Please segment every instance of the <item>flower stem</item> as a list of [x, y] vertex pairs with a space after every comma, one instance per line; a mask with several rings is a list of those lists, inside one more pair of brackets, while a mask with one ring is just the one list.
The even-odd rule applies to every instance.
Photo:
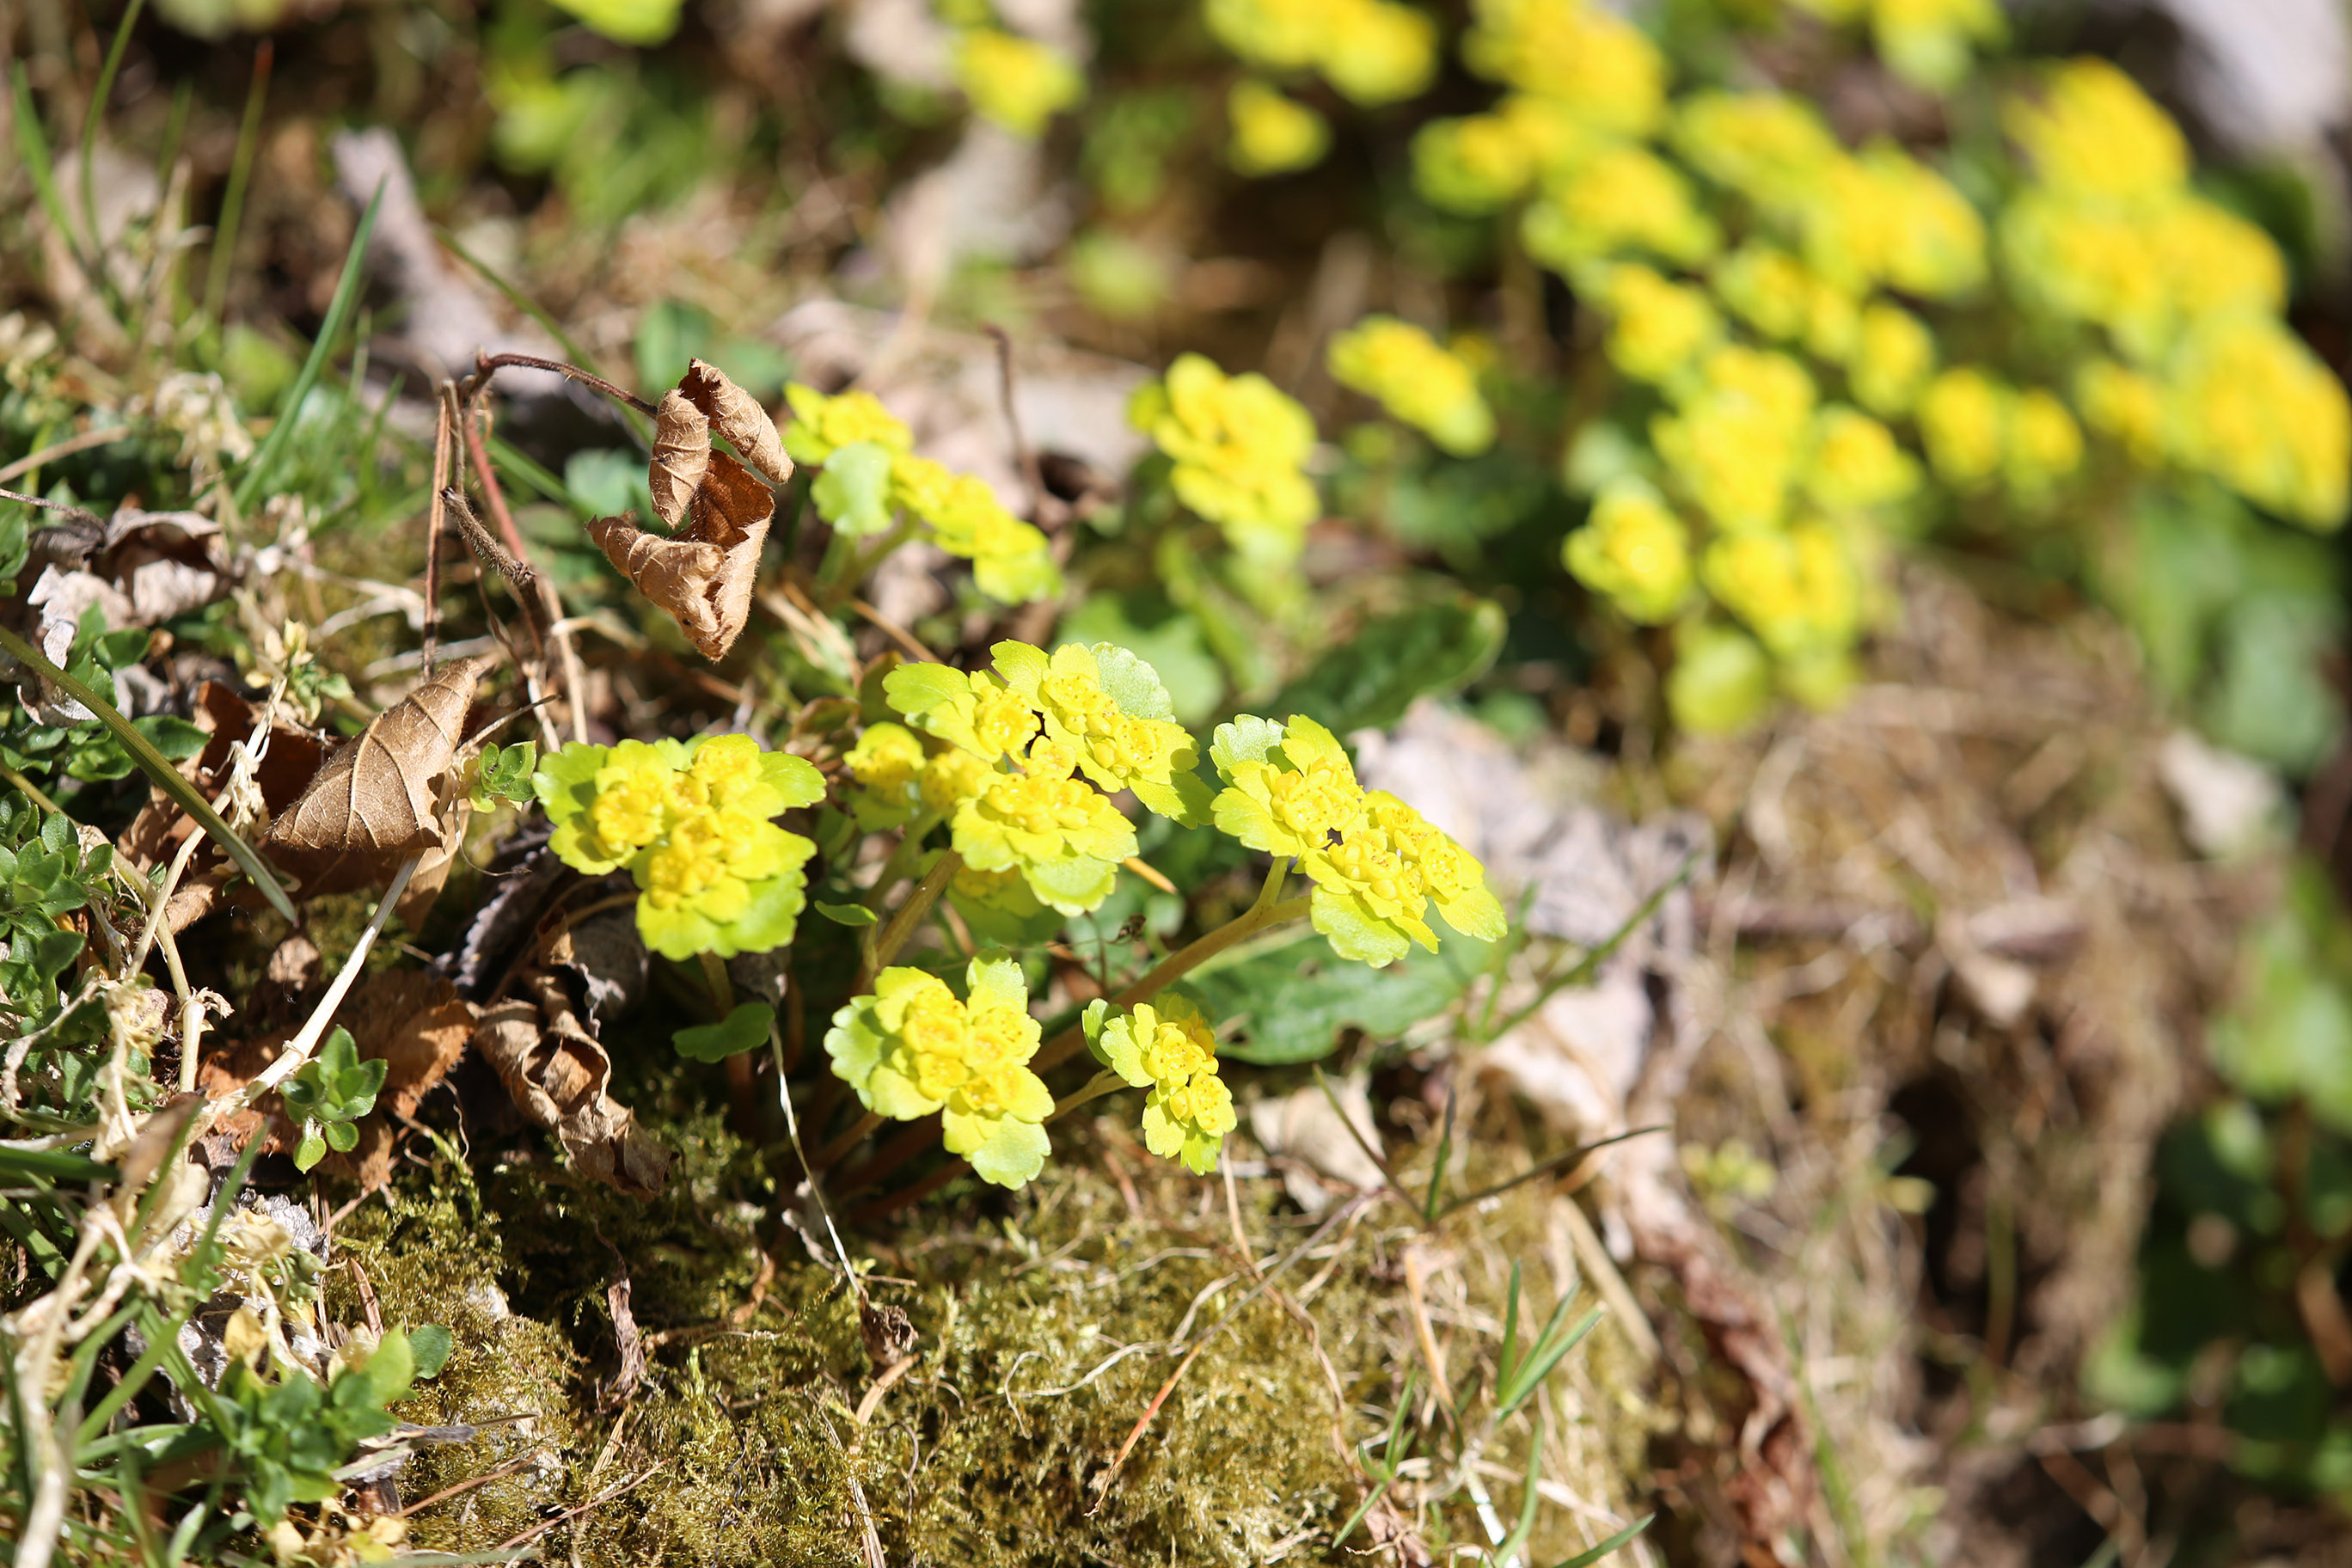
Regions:
[[925, 812], [907, 824], [900, 840], [886, 861], [879, 875], [860, 901], [867, 908], [879, 910], [891, 889], [908, 874], [913, 864], [919, 857], [924, 839], [941, 818], [938, 813]]
[[890, 963], [948, 884], [963, 865], [961, 855], [950, 849], [933, 866], [876, 938], [857, 989], [866, 990], [875, 973]]
[[[1124, 1008], [1147, 1000], [1219, 953], [1264, 930], [1309, 914], [1312, 901], [1307, 894], [1284, 900], [1280, 896], [1287, 870], [1287, 860], [1277, 859], [1256, 900], [1245, 913], [1169, 956], [1110, 1000], [1113, 1008]], [[1073, 1025], [1045, 1045], [1032, 1063], [1033, 1070], [1043, 1073], [1073, 1058], [1084, 1046], [1083, 1026]]]
[[812, 1156], [808, 1167], [812, 1174], [829, 1168], [852, 1148], [882, 1124], [885, 1119], [878, 1113], [868, 1111], [844, 1131], [830, 1141]]
[[1046, 1119], [1046, 1125], [1059, 1120], [1089, 1102], [1130, 1086], [1115, 1070], [1105, 1069], [1081, 1089], [1056, 1101], [1054, 1110]]

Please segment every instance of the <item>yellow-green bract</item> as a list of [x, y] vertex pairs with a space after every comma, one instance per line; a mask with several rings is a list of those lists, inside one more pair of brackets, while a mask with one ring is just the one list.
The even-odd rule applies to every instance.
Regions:
[[1028, 1066], [1040, 1043], [1040, 1027], [1028, 1013], [1026, 985], [1017, 963], [975, 958], [966, 971], [968, 999], [959, 1000], [943, 980], [911, 967], [887, 967], [877, 976], [875, 992], [854, 998], [835, 1014], [824, 1044], [835, 1071], [871, 1112], [908, 1121], [939, 1112], [947, 1151], [968, 1158], [975, 1173], [995, 1184], [1018, 1188], [1037, 1175], [1051, 1147], [1042, 1124], [1054, 1110], [1053, 1095]]
[[824, 795], [824, 780], [806, 760], [780, 752], [764, 752], [748, 736], [726, 735], [682, 742], [626, 741], [612, 747], [575, 743], [545, 759], [531, 781], [554, 828], [550, 846], [565, 863], [592, 875], [626, 868], [640, 890], [636, 923], [648, 947], [673, 959], [768, 951], [791, 942], [804, 902], [804, 867], [815, 846], [770, 820], [789, 808], [812, 805]]

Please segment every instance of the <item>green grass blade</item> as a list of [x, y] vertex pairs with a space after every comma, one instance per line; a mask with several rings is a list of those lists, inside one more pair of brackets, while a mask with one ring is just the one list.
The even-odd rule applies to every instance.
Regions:
[[1558, 1314], [1530, 1354], [1526, 1363], [1515, 1373], [1508, 1389], [1498, 1394], [1498, 1419], [1507, 1417], [1528, 1400], [1562, 1359], [1586, 1337], [1602, 1318], [1605, 1310], [1598, 1306], [1588, 1311], [1564, 1339], [1553, 1339]]
[[356, 306], [365, 254], [380, 208], [383, 190], [380, 184], [360, 219], [320, 332], [286, 397], [278, 417], [248, 463], [233, 496], [239, 510], [249, 510], [278, 462], [296, 424], [304, 400], [318, 380]]
[[204, 321], [216, 329], [222, 318], [247, 184], [257, 151], [257, 142], [274, 55], [271, 42], [264, 39], [257, 52], [253, 76], [218, 218], [214, 231], [203, 309]]
[[54, 228], [85, 270], [89, 268], [55, 181], [54, 159], [42, 129], [23, 62], [10, 62], [16, 136], [20, 153], [35, 184], [37, 199]]
[[1646, 1531], [1656, 1516], [1653, 1514], [1617, 1532], [1585, 1552], [1555, 1564], [1552, 1568], [1586, 1568], [1621, 1549]]
[[79, 1155], [58, 1151], [36, 1151], [0, 1146], [0, 1178], [37, 1174], [52, 1180], [70, 1182], [111, 1181], [116, 1173], [115, 1168]]
[[216, 814], [208, 801], [110, 703], [62, 670], [13, 632], [0, 626], [0, 647], [95, 714], [153, 784], [182, 807], [257, 886], [273, 908], [290, 921], [299, 918], [289, 897], [266, 861]]
[[[94, 150], [98, 132], [134, 26], [145, 0], [130, 0], [119, 23], [89, 105], [78, 153], [81, 199], [92, 257], [101, 257], [105, 250], [98, 217], [93, 171]], [[92, 280], [104, 289], [107, 280], [101, 276]]]

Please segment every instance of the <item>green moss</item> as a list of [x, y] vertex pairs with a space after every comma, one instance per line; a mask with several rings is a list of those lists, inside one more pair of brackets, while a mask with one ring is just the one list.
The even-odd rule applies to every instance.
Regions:
[[[411, 1500], [510, 1463], [518, 1468], [419, 1515], [413, 1543], [443, 1551], [486, 1552], [593, 1498], [628, 1489], [558, 1529], [551, 1548], [587, 1564], [856, 1564], [868, 1521], [889, 1560], [1026, 1568], [1106, 1561], [1216, 1564], [1335, 1558], [1328, 1534], [1361, 1496], [1340, 1450], [1378, 1433], [1415, 1352], [1394, 1248], [1411, 1235], [1393, 1207], [1370, 1216], [1336, 1255], [1301, 1258], [1279, 1281], [1286, 1293], [1308, 1292], [1297, 1316], [1270, 1293], [1243, 1308], [1186, 1369], [1113, 1479], [1111, 1460], [1180, 1362], [1166, 1343], [1190, 1310], [1195, 1341], [1251, 1289], [1218, 1189], [1155, 1164], [1125, 1193], [1077, 1148], [1011, 1204], [983, 1195], [921, 1209], [873, 1265], [870, 1299], [909, 1315], [921, 1360], [856, 1418], [874, 1381], [853, 1296], [790, 1235], [765, 1228], [772, 1186], [755, 1157], [713, 1115], [685, 1113], [671, 1188], [648, 1205], [577, 1183], [553, 1163], [506, 1163], [470, 1180], [445, 1162], [346, 1220], [338, 1245], [366, 1271], [387, 1321], [446, 1321], [460, 1345], [442, 1378], [402, 1413], [412, 1421], [478, 1425], [474, 1442], [425, 1451], [400, 1479]], [[1447, 1327], [1458, 1387], [1475, 1388], [1511, 1258], [1538, 1247], [1542, 1199], [1520, 1194], [1453, 1224], [1444, 1313]], [[1605, 1332], [1572, 1361], [1557, 1407], [1582, 1436], [1555, 1430], [1546, 1470], [1580, 1453], [1592, 1471], [1565, 1478], [1579, 1495], [1619, 1502], [1643, 1437], [1613, 1393], [1639, 1374]], [[1276, 1205], [1277, 1183], [1254, 1181], [1243, 1219], [1260, 1258], [1300, 1247], [1317, 1223]], [[607, 1288], [624, 1271], [648, 1354], [645, 1380], [623, 1399]], [[1458, 1494], [1421, 1518], [1428, 1540], [1485, 1540], [1467, 1498]], [[1522, 1422], [1487, 1457], [1517, 1472], [1525, 1467]], [[1538, 1532], [1539, 1555], [1557, 1530], [1559, 1557], [1582, 1544], [1562, 1517]], [[757, 1310], [750, 1311], [763, 1246], [777, 1266]], [[340, 1319], [358, 1315], [347, 1281], [330, 1302]], [[1495, 1482], [1497, 1507], [1516, 1511], [1517, 1482]]]

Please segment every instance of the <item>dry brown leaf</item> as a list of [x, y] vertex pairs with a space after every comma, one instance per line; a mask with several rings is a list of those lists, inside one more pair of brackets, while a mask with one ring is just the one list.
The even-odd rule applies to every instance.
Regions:
[[635, 1125], [634, 1111], [608, 1098], [612, 1071], [610, 1057], [575, 1017], [560, 981], [542, 970], [525, 974], [522, 984], [535, 1000], [509, 1000], [485, 1010], [472, 1041], [497, 1072], [519, 1108], [536, 1124], [555, 1132], [576, 1166], [586, 1174], [632, 1194], [650, 1196], [661, 1191], [673, 1156]]
[[773, 484], [783, 485], [793, 473], [793, 465], [782, 447], [777, 428], [762, 405], [715, 366], [694, 358], [677, 391], [708, 418], [710, 428], [729, 441], [748, 465]]
[[709, 417], [680, 392], [673, 390], [665, 395], [656, 410], [655, 443], [648, 474], [654, 514], [668, 528], [675, 530], [685, 515], [689, 502], [704, 479], [712, 452]]
[[590, 521], [586, 529], [609, 559], [646, 597], [671, 615], [696, 649], [713, 661], [721, 658], [748, 623], [760, 554], [774, 513], [774, 494], [739, 462], [715, 450], [689, 508], [690, 526], [671, 538], [646, 532], [623, 517]]
[[433, 847], [443, 841], [441, 784], [457, 750], [476, 683], [494, 660], [474, 658], [453, 663], [400, 703], [378, 715], [361, 735], [331, 755], [299, 799], [272, 823], [268, 842], [299, 850], [357, 851], [404, 858]]
[[474, 1032], [478, 1010], [457, 996], [453, 984], [431, 970], [381, 971], [362, 984], [341, 1011], [361, 1059], [383, 1059], [388, 1066], [373, 1110], [359, 1123], [359, 1146], [341, 1158], [339, 1167], [356, 1176], [364, 1193], [389, 1184], [397, 1133], [394, 1117], [412, 1117], [424, 1098], [457, 1065]]
[[472, 1005], [458, 997], [454, 984], [435, 971], [419, 969], [379, 972], [360, 987], [340, 1015], [351, 1029], [361, 1059], [383, 1059], [388, 1067], [376, 1103], [402, 1116], [413, 1116], [425, 1095], [456, 1065], [474, 1030], [477, 1014]]
[[[193, 721], [210, 737], [197, 759], [181, 764], [181, 772], [210, 799], [228, 782], [234, 742], [252, 743], [256, 707], [223, 682], [208, 680], [199, 686], [192, 710]], [[266, 805], [273, 814], [286, 809], [317, 773], [327, 754], [327, 741], [314, 732], [280, 720], [274, 722], [254, 778]], [[164, 861], [196, 827], [183, 809], [157, 789], [117, 842], [117, 853], [142, 871]], [[218, 852], [207, 846], [191, 869], [198, 875], [218, 858]]]

